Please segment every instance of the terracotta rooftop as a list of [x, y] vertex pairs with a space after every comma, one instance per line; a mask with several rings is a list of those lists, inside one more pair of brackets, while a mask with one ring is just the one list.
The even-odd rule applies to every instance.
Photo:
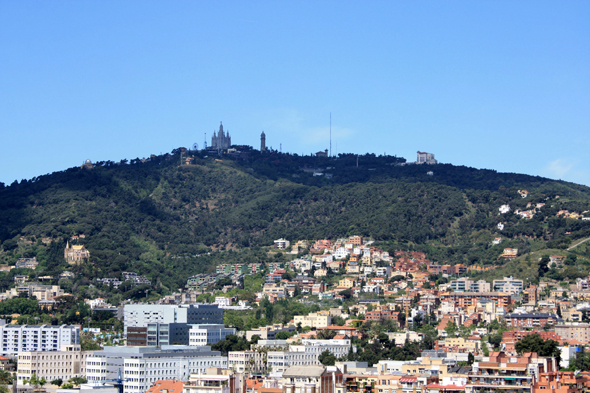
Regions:
[[159, 380], [153, 383], [155, 384], [149, 389], [148, 389], [146, 393], [182, 393], [184, 384], [182, 381], [166, 380]]

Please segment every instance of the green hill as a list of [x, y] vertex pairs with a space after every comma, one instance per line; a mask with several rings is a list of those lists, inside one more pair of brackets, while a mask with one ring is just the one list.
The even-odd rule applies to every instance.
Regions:
[[[403, 160], [393, 156], [341, 155], [337, 158], [302, 156], [275, 153], [265, 154], [247, 149], [234, 157], [208, 157], [202, 152], [181, 154], [179, 150], [146, 161], [98, 162], [92, 169], [73, 168], [7, 186], [0, 185], [0, 262], [13, 265], [19, 256], [36, 256], [41, 264], [32, 275], [56, 275], [69, 268], [63, 259], [63, 249], [70, 236], [85, 234], [85, 239], [76, 241], [86, 246], [91, 254], [89, 263], [74, 268], [83, 275], [74, 285], [85, 285], [94, 277], [118, 277], [122, 271], [133, 271], [147, 276], [162, 293], [183, 286], [190, 274], [211, 271], [216, 263], [259, 261], [271, 257], [263, 250], [281, 236], [290, 240], [344, 237], [355, 234], [371, 238], [388, 250], [413, 249], [426, 251], [431, 259], [441, 262], [488, 265], [499, 263], [497, 258], [505, 247], [519, 248], [521, 254], [550, 247], [564, 249], [577, 239], [590, 236], [590, 222], [555, 216], [561, 210], [581, 213], [590, 209], [590, 189], [584, 186], [538, 177], [447, 165], [401, 165]], [[517, 209], [527, 210], [527, 203], [546, 203], [529, 219], [522, 219], [512, 213]], [[7, 287], [16, 271], [0, 274], [0, 287]], [[512, 212], [499, 216], [498, 207], [509, 203]], [[192, 165], [178, 166], [188, 156], [193, 156]], [[500, 245], [490, 245], [497, 236], [505, 239]], [[517, 190], [528, 190], [528, 196], [523, 199]], [[584, 254], [588, 248], [581, 247], [573, 251]], [[506, 225], [502, 231], [496, 228], [500, 221]]]

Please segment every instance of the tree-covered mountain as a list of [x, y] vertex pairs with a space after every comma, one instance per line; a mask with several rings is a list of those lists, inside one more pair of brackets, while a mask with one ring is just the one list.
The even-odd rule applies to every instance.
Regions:
[[[565, 249], [572, 241], [590, 236], [590, 222], [556, 215], [562, 210], [582, 214], [590, 209], [590, 189], [584, 186], [537, 177], [448, 165], [404, 165], [404, 160], [393, 156], [347, 155], [332, 158], [261, 152], [247, 149], [229, 156], [207, 156], [207, 152], [183, 152], [179, 148], [172, 153], [143, 160], [96, 163], [93, 168], [73, 168], [7, 186], [0, 185], [0, 262], [13, 265], [19, 256], [36, 256], [41, 263], [34, 274], [56, 275], [68, 267], [63, 258], [63, 247], [73, 235], [85, 234], [85, 239], [75, 241], [84, 244], [91, 254], [90, 261], [76, 268], [85, 280], [97, 277], [115, 277], [127, 269], [146, 276], [154, 283], [170, 290], [183, 286], [190, 275], [210, 271], [216, 263], [253, 262], [270, 258], [262, 248], [273, 244], [273, 240], [283, 237], [292, 240], [342, 237], [356, 234], [372, 238], [387, 249], [424, 249], [433, 260], [450, 263], [495, 264], [503, 248], [511, 245], [523, 252], [551, 247]], [[529, 210], [544, 202], [531, 219], [524, 219], [512, 213], [517, 209]], [[17, 269], [0, 277], [0, 286], [7, 287]], [[499, 215], [498, 207], [509, 203], [511, 212]], [[498, 245], [490, 244], [496, 236], [506, 240]], [[529, 191], [524, 199], [517, 190]], [[501, 232], [496, 225], [505, 224]]]

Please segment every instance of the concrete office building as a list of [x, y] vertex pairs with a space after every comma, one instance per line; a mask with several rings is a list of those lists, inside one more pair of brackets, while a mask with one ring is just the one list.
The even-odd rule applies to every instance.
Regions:
[[66, 381], [74, 377], [84, 377], [86, 374], [86, 359], [93, 353], [90, 351], [82, 351], [79, 345], [65, 345], [58, 351], [44, 352], [40, 351], [26, 352], [19, 353], [18, 358], [17, 384], [22, 385], [25, 379], [30, 379], [34, 373], [40, 378], [44, 378], [48, 381], [59, 379]]
[[334, 339], [330, 340], [302, 340], [302, 345], [290, 345], [287, 351], [268, 351], [267, 356], [268, 365], [274, 371], [278, 372], [287, 370], [289, 367], [298, 366], [303, 366], [322, 365], [319, 361], [319, 355], [326, 350], [330, 351], [334, 355], [338, 358], [340, 358], [348, 354], [351, 348], [351, 341], [347, 339]]
[[189, 330], [191, 326], [185, 323], [150, 323], [147, 327], [147, 343], [142, 345], [154, 346], [171, 345], [189, 345]]
[[100, 385], [108, 380], [116, 379], [120, 370], [124, 380], [124, 393], [141, 393], [147, 391], [153, 383], [159, 380], [188, 380], [191, 374], [204, 374], [209, 367], [227, 368], [227, 358], [217, 351], [212, 351], [207, 347], [169, 346], [162, 346], [162, 349], [147, 347], [105, 347], [103, 351], [97, 351], [86, 359], [86, 377], [89, 383], [95, 385]]
[[225, 339], [227, 335], [236, 334], [236, 328], [227, 328], [222, 324], [201, 324], [199, 325], [191, 325], [189, 332], [189, 346], [204, 346], [214, 344]]
[[124, 317], [125, 335], [128, 327], [147, 327], [148, 325], [157, 323], [162, 324], [180, 323], [193, 324], [223, 324], [223, 310], [216, 305], [208, 304], [194, 304], [186, 306], [180, 305], [138, 304], [124, 305]]
[[5, 356], [15, 356], [22, 352], [47, 351], [58, 351], [65, 345], [79, 345], [80, 330], [77, 326], [65, 325], [58, 326], [42, 325], [6, 325], [4, 320], [0, 320], [0, 336], [2, 340], [0, 344], [0, 355]]

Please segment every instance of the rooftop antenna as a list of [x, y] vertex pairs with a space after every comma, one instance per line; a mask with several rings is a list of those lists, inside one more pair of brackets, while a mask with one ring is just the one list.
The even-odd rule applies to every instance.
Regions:
[[330, 158], [332, 155], [332, 147], [331, 132], [331, 111], [330, 113]]

